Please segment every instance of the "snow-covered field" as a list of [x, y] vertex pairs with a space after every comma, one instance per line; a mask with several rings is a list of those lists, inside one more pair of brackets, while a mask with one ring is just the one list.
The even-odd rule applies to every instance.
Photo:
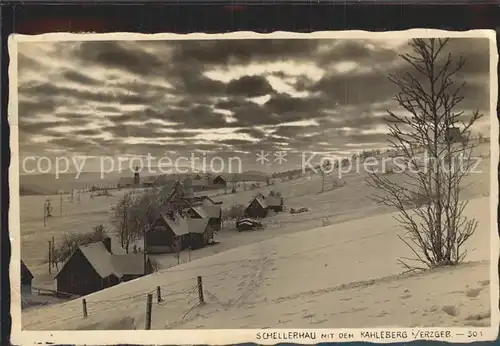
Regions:
[[[394, 221], [391, 209], [375, 205], [370, 199], [370, 191], [364, 182], [366, 175], [354, 173], [343, 174], [344, 186], [332, 189], [333, 178], [327, 179], [325, 192], [321, 193], [321, 178], [316, 176], [278, 183], [274, 186], [217, 197], [226, 206], [236, 203], [245, 203], [258, 191], [265, 193], [270, 189], [281, 191], [288, 207], [309, 207], [311, 212], [296, 215], [283, 213], [265, 219], [266, 230], [240, 233], [227, 229], [217, 234], [221, 244], [191, 252], [191, 261], [134, 281], [122, 284], [86, 297], [90, 317], [82, 319], [81, 299], [58, 305], [23, 310], [22, 323], [24, 329], [143, 329], [146, 295], [161, 285], [164, 301], [153, 305], [152, 328], [201, 328], [318, 327], [439, 326], [489, 325], [490, 297], [489, 293], [490, 225], [489, 181], [490, 177], [489, 159], [484, 159], [478, 169], [482, 172], [468, 176], [466, 183], [475, 183], [463, 189], [463, 197], [470, 200], [466, 213], [479, 219], [479, 227], [468, 245], [468, 263], [454, 268], [444, 268], [417, 275], [400, 276], [403, 270], [396, 260], [411, 253], [397, 237], [402, 230]], [[119, 196], [82, 200], [81, 205], [64, 209], [67, 215], [53, 218], [45, 229], [41, 218], [37, 220], [32, 203], [25, 202], [29, 197], [21, 197], [22, 257], [40, 282], [49, 280], [46, 265], [42, 264], [46, 251], [43, 245], [53, 236], [57, 238], [69, 231], [91, 231], [91, 226], [109, 223], [109, 207]], [[197, 306], [196, 278], [200, 274], [203, 278], [206, 305]], [[178, 262], [172, 255], [157, 257], [164, 269]], [[53, 202], [54, 214], [58, 214], [57, 203]], [[321, 228], [326, 218], [331, 225]], [[182, 261], [187, 260], [187, 253], [181, 253]]]
[[[413, 276], [402, 276], [397, 260], [401, 256], [408, 256], [409, 252], [396, 236], [402, 232], [389, 213], [277, 237], [203, 258], [86, 296], [89, 315], [88, 319], [82, 319], [81, 299], [59, 305], [25, 310], [22, 317], [23, 328], [35, 330], [112, 329], [144, 329], [146, 294], [161, 286], [163, 302], [153, 304], [152, 328], [210, 328], [308, 327], [327, 328], [341, 327], [412, 326], [442, 326], [489, 325], [490, 296], [489, 283], [490, 232], [488, 198], [478, 198], [469, 203], [467, 212], [480, 220], [479, 228], [468, 245], [470, 263], [454, 268], [445, 268]], [[196, 278], [202, 275], [206, 304], [197, 307]]]

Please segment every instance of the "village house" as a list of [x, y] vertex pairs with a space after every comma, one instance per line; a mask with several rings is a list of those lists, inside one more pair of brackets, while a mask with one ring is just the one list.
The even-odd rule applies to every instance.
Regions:
[[111, 252], [111, 238], [106, 238], [101, 242], [97, 242], [78, 247], [55, 276], [56, 291], [65, 294], [79, 295], [80, 296], [89, 294], [118, 284], [127, 281], [152, 273], [153, 269], [150, 260], [142, 254], [134, 254], [116, 255]]
[[190, 233], [189, 242], [189, 246], [193, 249], [197, 249], [201, 248], [205, 246], [213, 239], [214, 235], [214, 230], [209, 224], [209, 218], [187, 218], [189, 233]]
[[263, 197], [264, 196], [259, 195], [255, 197], [254, 197], [245, 209], [243, 214], [247, 217], [256, 218], [263, 218], [267, 216], [268, 214], [269, 209], [267, 204]]
[[150, 226], [146, 233], [145, 240], [145, 248], [148, 253], [162, 253], [173, 252], [176, 244], [179, 244], [181, 250], [191, 247], [193, 249], [205, 246], [209, 240], [213, 238], [214, 230], [209, 224], [209, 218], [192, 218], [187, 215], [182, 215], [177, 211], [172, 213], [162, 213], [158, 219]]
[[32, 292], [32, 281], [34, 277], [30, 270], [28, 268], [22, 260], [21, 263], [21, 295], [25, 296], [25, 295], [29, 296]]
[[196, 174], [193, 178], [191, 183], [194, 191], [198, 191], [203, 190], [209, 188], [211, 184], [211, 180], [209, 176], [202, 175], [198, 174]]
[[204, 204], [196, 204], [186, 210], [189, 217], [194, 218], [208, 218], [209, 224], [214, 231], [219, 231], [222, 227], [222, 211], [221, 204], [206, 205]]
[[225, 188], [227, 185], [227, 180], [221, 175], [219, 175], [214, 178], [212, 183], [214, 188]]
[[158, 178], [157, 176], [146, 176], [148, 177], [143, 177], [142, 182], [142, 186], [147, 187], [152, 187], [156, 186], [156, 185]]
[[269, 195], [269, 196], [265, 198], [265, 202], [268, 207], [268, 209], [273, 211], [276, 212], [282, 212], [283, 210], [283, 206], [284, 202], [282, 197], [278, 195]]
[[209, 224], [215, 231], [219, 231], [222, 227], [222, 202], [216, 202], [208, 196], [201, 196], [191, 199], [192, 207], [201, 207], [204, 213], [209, 217]]

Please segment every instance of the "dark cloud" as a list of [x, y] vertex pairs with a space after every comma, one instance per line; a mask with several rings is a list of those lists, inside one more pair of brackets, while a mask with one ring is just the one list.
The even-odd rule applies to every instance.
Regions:
[[316, 132], [321, 129], [321, 128], [317, 126], [310, 125], [308, 126], [281, 126], [274, 130], [272, 134], [276, 136], [284, 137], [289, 138], [296, 138], [300, 136], [298, 135], [304, 135], [310, 133]]
[[78, 129], [71, 132], [75, 135], [90, 136], [96, 136], [101, 135], [104, 129]]
[[47, 142], [51, 145], [54, 145], [58, 147], [66, 148], [70, 150], [87, 150], [96, 145], [90, 140], [85, 140], [68, 137], [64, 137], [66, 138], [58, 138], [52, 139]]
[[26, 119], [29, 119], [41, 113], [51, 113], [55, 111], [56, 107], [56, 103], [54, 99], [50, 98], [43, 98], [39, 100], [27, 101], [29, 100], [23, 100], [19, 101], [18, 106], [19, 121], [21, 122]]
[[365, 73], [363, 74], [352, 75], [346, 74], [342, 75], [334, 74], [330, 74], [325, 76], [311, 86], [310, 90], [314, 92], [320, 92], [324, 98], [327, 98], [331, 104], [346, 105], [360, 105], [386, 101], [394, 95], [397, 90], [395, 86], [391, 83], [387, 77], [380, 73]]
[[165, 113], [167, 120], [182, 124], [178, 127], [185, 129], [201, 129], [216, 128], [228, 126], [223, 115], [221, 115], [215, 112], [208, 106], [200, 105], [202, 106], [195, 106], [190, 108], [178, 110], [170, 110]]
[[94, 62], [103, 66], [119, 68], [138, 75], [148, 75], [154, 73], [158, 73], [161, 67], [165, 65], [164, 62], [154, 55], [140, 49], [137, 45], [133, 46], [134, 42], [120, 41], [85, 41], [76, 49], [76, 57], [80, 59], [83, 63]]
[[234, 111], [233, 117], [237, 122], [237, 126], [244, 127], [251, 127], [261, 125], [272, 125], [280, 123], [279, 115], [273, 113], [266, 108], [257, 104], [250, 102], [248, 102], [232, 110]]
[[230, 95], [252, 97], [257, 97], [266, 95], [274, 92], [274, 90], [270, 84], [267, 79], [261, 76], [244, 76], [240, 78], [230, 81], [227, 86], [226, 89], [227, 94]]
[[40, 64], [34, 58], [30, 57], [25, 54], [18, 52], [18, 69], [20, 73], [24, 72], [24, 71], [38, 67], [39, 67]]
[[233, 97], [232, 98], [225, 100], [218, 101], [215, 106], [215, 108], [233, 111], [238, 108], [243, 106], [246, 105], [251, 104], [245, 98], [241, 98]]
[[63, 125], [63, 121], [59, 121], [37, 122], [29, 122], [23, 121], [19, 126], [21, 131], [28, 134], [42, 134], [48, 130], [50, 130], [54, 128], [55, 127]]
[[112, 90], [105, 92], [83, 90], [54, 84], [49, 81], [41, 83], [24, 86], [21, 86], [19, 92], [25, 95], [43, 100], [59, 98], [63, 98], [66, 100], [66, 104], [72, 100], [89, 101], [107, 104], [140, 104], [138, 105], [151, 103], [151, 98], [146, 95], [134, 95], [129, 92]]
[[[56, 137], [47, 143], [46, 148], [63, 148], [81, 152], [97, 150], [123, 153], [172, 150], [182, 152], [196, 150], [219, 151], [239, 151], [274, 150], [287, 143], [290, 150], [321, 150], [366, 142], [381, 143], [387, 141], [383, 134], [365, 134], [362, 130], [372, 130], [384, 124], [383, 108], [396, 109], [390, 101], [398, 90], [387, 78], [389, 73], [401, 76], [413, 71], [397, 54], [409, 52], [407, 45], [393, 48], [375, 41], [359, 40], [274, 40], [229, 40], [120, 42], [106, 41], [59, 45], [62, 53], [55, 57], [43, 50], [44, 59], [39, 61], [36, 54], [19, 52], [19, 69], [24, 79], [19, 85], [19, 107], [20, 141], [26, 150], [36, 150], [40, 145], [30, 140], [34, 133]], [[489, 110], [489, 39], [451, 39], [443, 56], [449, 53], [455, 58], [463, 56], [467, 63], [456, 77], [457, 83], [464, 82], [462, 109]], [[248, 63], [267, 64], [285, 62], [288, 69], [294, 64], [307, 63], [325, 71], [319, 80], [309, 77], [307, 71], [297, 76], [297, 70], [268, 71], [255, 75], [249, 70], [248, 75], [232, 74], [234, 65], [243, 70]], [[230, 128], [237, 134], [245, 134], [258, 141], [245, 140], [246, 136], [235, 139], [202, 139], [213, 128]], [[302, 93], [300, 98], [279, 89], [270, 77], [281, 79]], [[214, 70], [234, 78], [228, 83], [208, 78]], [[318, 126], [288, 126], [286, 123], [313, 119]], [[251, 102], [248, 98], [270, 95], [269, 101], [262, 105]], [[353, 71], [342, 73], [335, 68], [346, 62], [352, 63]], [[96, 116], [113, 124], [95, 130]], [[72, 133], [59, 133], [57, 127], [63, 125], [76, 127]], [[94, 67], [107, 70], [105, 81], [101, 81]], [[144, 143], [127, 144], [127, 139], [148, 138]], [[58, 70], [51, 60], [66, 59]], [[97, 138], [103, 131], [112, 134], [112, 139]], [[231, 111], [231, 117], [220, 114], [215, 109]], [[37, 69], [37, 79], [29, 79], [32, 69]], [[138, 126], [126, 123], [131, 121], [142, 123]], [[171, 137], [175, 143], [164, 145]], [[162, 121], [174, 124], [161, 126]], [[157, 143], [151, 144], [151, 139], [156, 139]]]
[[276, 125], [284, 123], [312, 119], [326, 116], [325, 114], [319, 111], [321, 104], [325, 104], [325, 100], [316, 97], [306, 98], [298, 98], [283, 94], [277, 94], [271, 97], [269, 101], [262, 105], [242, 99], [232, 99], [219, 102], [216, 107], [234, 112], [233, 116], [236, 120], [236, 123], [232, 123], [231, 126], [251, 127], [267, 125]]
[[191, 137], [195, 137], [196, 135], [203, 134], [203, 132], [201, 131], [187, 131], [177, 130], [174, 132], [168, 132], [168, 134], [166, 136], [170, 138], [181, 138], [190, 139]]
[[241, 139], [227, 139], [225, 140], [221, 140], [220, 143], [232, 146], [236, 146], [244, 144], [250, 144], [255, 142], [253, 141]]
[[325, 99], [320, 97], [313, 96], [304, 98], [293, 97], [287, 94], [278, 94], [271, 97], [268, 102], [265, 103], [265, 107], [271, 112], [278, 114], [292, 113], [305, 112], [309, 112], [315, 109], [319, 109], [327, 103]]
[[66, 71], [63, 73], [63, 77], [68, 80], [73, 82], [85, 85], [95, 85], [99, 84], [99, 82], [93, 78], [86, 76], [80, 72], [69, 70], [70, 71]]
[[213, 40], [174, 42], [172, 46], [174, 50], [172, 58], [173, 62], [181, 64], [191, 64], [196, 63], [200, 64], [221, 65], [226, 66], [232, 64], [247, 64], [251, 62], [262, 61], [271, 61], [293, 59], [311, 59], [311, 54], [315, 52], [320, 42], [319, 40], [295, 40], [289, 39], [287, 40]]
[[485, 38], [450, 38], [444, 51], [443, 57], [449, 53], [456, 61], [459, 57], [463, 57], [465, 61], [465, 66], [459, 71], [459, 77], [463, 79], [478, 75], [487, 77], [490, 67], [489, 39]]
[[[396, 85], [388, 79], [388, 74], [401, 78], [409, 74], [421, 79], [421, 75], [408, 63], [399, 58], [399, 63], [391, 69], [382, 69], [376, 66], [377, 61], [383, 61], [384, 57], [392, 59], [396, 56], [385, 50], [379, 53], [379, 60], [372, 58], [368, 59], [373, 67], [371, 72], [338, 74], [332, 73], [326, 75], [314, 84], [303, 80], [300, 86], [302, 90], [308, 90], [321, 93], [326, 98], [340, 105], [354, 105], [359, 106], [379, 102], [384, 102], [392, 98], [399, 90]], [[455, 75], [457, 85], [462, 82], [468, 83], [467, 87], [463, 89], [462, 96], [466, 99], [467, 107], [484, 109], [484, 100], [479, 96], [484, 94], [487, 83], [481, 84], [473, 83], [470, 78], [478, 75], [487, 77], [489, 69], [488, 41], [475, 39], [452, 39], [440, 55], [436, 66], [442, 66], [442, 62], [450, 53], [454, 63], [458, 63], [459, 57], [465, 57], [466, 65]], [[349, 51], [355, 51], [358, 57], [365, 57], [364, 49], [350, 47]], [[468, 51], [469, 47], [475, 51]], [[409, 54], [416, 55], [410, 51]]]
[[111, 133], [114, 136], [124, 138], [132, 138], [136, 137], [145, 138], [164, 138], [169, 136], [166, 133], [162, 131], [158, 125], [152, 124], [144, 124], [140, 126], [109, 126], [102, 129], [105, 132]]

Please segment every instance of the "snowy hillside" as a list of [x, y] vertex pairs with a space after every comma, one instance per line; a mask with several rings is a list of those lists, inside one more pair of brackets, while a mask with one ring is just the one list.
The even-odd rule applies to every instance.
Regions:
[[[490, 305], [489, 284], [490, 233], [489, 198], [470, 200], [466, 213], [479, 219], [479, 227], [468, 245], [470, 263], [453, 268], [445, 268], [416, 275], [399, 276], [402, 270], [396, 260], [401, 256], [410, 256], [409, 251], [396, 236], [401, 232], [390, 213], [277, 237], [203, 258], [87, 296], [88, 318], [82, 319], [82, 303], [80, 299], [59, 305], [29, 309], [22, 313], [23, 329], [47, 330], [100, 329], [144, 329], [146, 293], [156, 293], [156, 286], [162, 286], [163, 303], [153, 303], [152, 328], [206, 328], [313, 327], [317, 328], [340, 327], [408, 326], [425, 325], [444, 326], [489, 325], [489, 309]], [[205, 304], [197, 307], [198, 297], [195, 278], [199, 275], [203, 277]]]

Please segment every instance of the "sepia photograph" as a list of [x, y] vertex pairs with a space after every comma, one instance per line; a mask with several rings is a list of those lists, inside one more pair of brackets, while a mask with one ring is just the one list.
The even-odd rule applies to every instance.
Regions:
[[[120, 331], [107, 341], [117, 343], [127, 331], [184, 331], [193, 343], [315, 341], [331, 336], [330, 340], [436, 339], [466, 334], [434, 334], [430, 328], [463, 328], [476, 331], [475, 340], [493, 338], [498, 334], [498, 243], [497, 222], [498, 188], [497, 51], [494, 31], [451, 32], [432, 30], [413, 30], [389, 33], [351, 32], [191, 35], [88, 34], [12, 35], [9, 42], [11, 91], [9, 105], [12, 159], [10, 170], [10, 235], [12, 243], [11, 278], [13, 325], [19, 323], [18, 333], [83, 331], [98, 341], [98, 331]], [[223, 333], [204, 340], [202, 331], [254, 330], [226, 340]], [[361, 334], [337, 333], [339, 329], [357, 330]], [[427, 331], [415, 335], [411, 328]], [[68, 332], [63, 340], [74, 340]]]

